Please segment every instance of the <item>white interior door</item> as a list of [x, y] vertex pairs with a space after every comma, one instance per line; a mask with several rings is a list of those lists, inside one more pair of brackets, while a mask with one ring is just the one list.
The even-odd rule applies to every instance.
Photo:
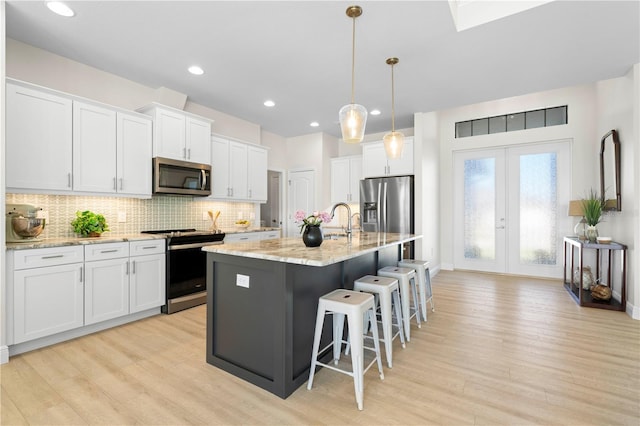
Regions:
[[546, 277], [562, 277], [562, 244], [563, 230], [569, 228], [569, 219], [565, 212], [570, 193], [570, 141], [561, 141], [489, 150], [460, 152], [455, 154], [455, 206], [454, 259], [456, 268], [493, 272]]
[[294, 236], [300, 234], [299, 224], [294, 223], [294, 215], [297, 210], [302, 210], [309, 214], [314, 211], [315, 199], [315, 170], [301, 170], [299, 171], [290, 171], [289, 174], [287, 219], [286, 224], [287, 236]]

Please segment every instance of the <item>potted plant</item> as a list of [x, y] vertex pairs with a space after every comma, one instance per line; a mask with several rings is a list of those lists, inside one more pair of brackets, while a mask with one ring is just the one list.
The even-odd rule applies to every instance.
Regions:
[[98, 237], [104, 232], [109, 230], [108, 225], [103, 215], [94, 213], [88, 210], [86, 211], [76, 211], [76, 218], [71, 222], [74, 232], [75, 232], [83, 236]]
[[587, 223], [586, 237], [591, 242], [595, 242], [598, 235], [596, 225], [600, 222], [604, 206], [604, 201], [598, 196], [597, 192], [590, 190], [588, 198], [582, 200], [584, 217]]

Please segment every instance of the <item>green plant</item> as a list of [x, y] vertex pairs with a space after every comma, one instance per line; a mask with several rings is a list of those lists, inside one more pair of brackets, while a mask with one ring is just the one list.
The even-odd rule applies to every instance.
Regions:
[[590, 190], [588, 198], [582, 200], [583, 208], [583, 213], [586, 221], [589, 226], [593, 226], [597, 225], [600, 221], [604, 207], [604, 203], [603, 199], [599, 197], [597, 192]]
[[100, 234], [109, 230], [108, 225], [103, 215], [94, 213], [88, 210], [83, 212], [77, 211], [76, 214], [76, 218], [71, 222], [74, 232], [86, 236], [92, 233], [96, 233]]

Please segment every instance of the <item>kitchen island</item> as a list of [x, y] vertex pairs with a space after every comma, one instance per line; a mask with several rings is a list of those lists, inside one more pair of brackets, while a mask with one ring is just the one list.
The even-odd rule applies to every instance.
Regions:
[[[207, 331], [206, 354], [207, 362], [283, 398], [288, 396], [307, 380], [310, 366], [317, 305], [319, 297], [337, 288], [352, 289], [354, 280], [368, 274], [375, 275], [380, 267], [396, 265], [401, 256], [402, 243], [421, 238], [417, 235], [381, 233], [356, 233], [350, 243], [345, 237], [334, 240], [325, 240], [320, 247], [306, 248], [300, 237], [208, 246], [203, 248], [207, 253]], [[325, 347], [330, 340], [331, 327], [327, 322], [320, 346]]]

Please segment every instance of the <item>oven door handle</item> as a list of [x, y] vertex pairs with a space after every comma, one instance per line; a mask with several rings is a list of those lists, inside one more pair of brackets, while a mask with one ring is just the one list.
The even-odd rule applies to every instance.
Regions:
[[199, 248], [204, 247], [210, 245], [222, 244], [222, 242], [216, 241], [212, 242], [196, 243], [180, 245], [169, 246], [167, 249], [171, 251], [176, 250], [183, 250], [188, 249]]

